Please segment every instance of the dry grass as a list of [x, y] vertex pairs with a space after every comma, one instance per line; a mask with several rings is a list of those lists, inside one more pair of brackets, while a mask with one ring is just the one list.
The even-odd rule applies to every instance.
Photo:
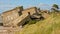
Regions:
[[25, 25], [25, 27], [18, 33], [21, 34], [60, 34], [60, 14], [58, 15], [54, 13], [50, 15], [51, 16], [46, 19], [41, 21], [40, 21], [35, 24], [27, 25], [29, 24]]

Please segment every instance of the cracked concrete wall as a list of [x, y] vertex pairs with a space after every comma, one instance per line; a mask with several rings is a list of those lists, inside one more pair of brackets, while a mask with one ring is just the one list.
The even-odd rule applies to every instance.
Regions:
[[36, 7], [32, 7], [27, 9], [26, 8], [23, 12], [22, 10], [22, 14], [24, 14], [30, 12], [30, 15], [32, 15], [36, 13], [37, 13], [37, 8]]
[[18, 26], [18, 24], [21, 25], [23, 25], [25, 22], [30, 20], [30, 18], [28, 14], [22, 14], [21, 16], [14, 20], [8, 23], [10, 24], [7, 25], [12, 26]]
[[2, 13], [3, 23], [4, 26], [8, 25], [9, 22], [14, 20], [19, 17], [19, 13], [18, 12], [22, 10], [19, 10], [23, 7], [19, 8], [21, 7], [15, 7], [17, 8], [7, 11]]
[[[10, 24], [7, 25], [12, 26], [17, 26], [19, 25], [17, 24], [22, 25], [27, 21], [31, 20], [30, 17], [30, 16], [31, 15], [35, 14], [37, 10], [36, 7], [32, 7], [34, 8], [29, 8], [25, 10], [22, 11], [22, 15], [20, 16], [16, 19], [8, 23]], [[29, 16], [28, 12], [30, 12], [30, 14]]]
[[35, 7], [31, 7], [33, 8], [29, 8], [22, 11], [22, 15], [20, 17], [18, 13], [20, 10], [20, 8], [17, 8], [6, 12], [2, 14], [3, 18], [3, 25], [6, 26], [16, 26], [18, 24], [22, 25], [25, 21], [26, 23], [26, 20], [30, 20], [30, 18], [28, 12], [30, 12], [30, 15], [36, 14], [37, 12], [37, 8]]
[[0, 15], [0, 23], [3, 23], [1, 13]]

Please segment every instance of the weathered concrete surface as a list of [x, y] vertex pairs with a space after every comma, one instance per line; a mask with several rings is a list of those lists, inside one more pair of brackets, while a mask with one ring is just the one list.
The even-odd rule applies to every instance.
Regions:
[[38, 18], [38, 19], [42, 16], [38, 15], [34, 15], [30, 17], [33, 18]]
[[[16, 26], [18, 24], [22, 25], [26, 20], [30, 20], [30, 18], [29, 15], [32, 15], [37, 13], [37, 8], [36, 7], [29, 8], [24, 10], [20, 12], [22, 12], [22, 15], [20, 17], [18, 13], [20, 11], [20, 8], [18, 8], [5, 12], [2, 14], [2, 17], [3, 17], [3, 24], [4, 26]], [[28, 13], [28, 12], [30, 12]], [[29, 14], [30, 13], [30, 14]]]
[[25, 22], [30, 20], [30, 18], [28, 14], [29, 13], [25, 14], [22, 14], [21, 16], [14, 20], [10, 22], [9, 21], [8, 27], [9, 25], [12, 26], [17, 26], [19, 23], [21, 25], [25, 23]]
[[35, 7], [31, 7], [33, 8], [28, 8], [22, 11], [22, 15], [23, 14], [30, 12], [30, 15], [36, 14], [37, 12], [37, 8]]
[[3, 23], [4, 26], [7, 26], [5, 25], [12, 21], [19, 17], [19, 13], [17, 12], [20, 12], [21, 14], [22, 7], [17, 7], [17, 8], [7, 11], [2, 13]]
[[2, 21], [2, 17], [0, 13], [0, 23], [4, 22]]
[[18, 28], [6, 27], [0, 26], [0, 34], [18, 34], [17, 31], [18, 33], [21, 29], [19, 26]]
[[48, 13], [44, 13], [41, 15], [45, 18], [48, 18], [50, 15]]
[[[25, 22], [30, 20], [30, 16], [37, 13], [37, 8], [35, 7], [33, 7], [22, 11], [22, 15], [13, 21], [9, 22], [11, 27], [11, 24], [13, 26], [17, 26], [19, 23], [19, 25], [23, 25]], [[29, 11], [30, 15], [28, 13]]]
[[0, 26], [3, 26], [3, 22], [1, 14], [0, 15]]

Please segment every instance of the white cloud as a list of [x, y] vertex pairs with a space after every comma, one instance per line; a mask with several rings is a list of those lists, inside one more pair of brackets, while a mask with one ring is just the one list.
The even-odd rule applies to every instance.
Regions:
[[49, 5], [44, 3], [40, 3], [40, 4], [37, 5], [39, 6], [51, 6]]
[[28, 7], [33, 7], [33, 5], [28, 5]]
[[38, 8], [45, 9], [50, 9], [52, 7], [50, 5], [43, 3], [41, 3], [37, 5]]

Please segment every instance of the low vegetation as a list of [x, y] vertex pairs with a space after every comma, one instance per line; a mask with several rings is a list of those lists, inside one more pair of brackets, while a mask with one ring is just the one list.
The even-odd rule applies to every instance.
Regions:
[[22, 34], [60, 34], [60, 14], [58, 13], [54, 13], [50, 14], [50, 17], [44, 20], [39, 21], [35, 23], [35, 21], [30, 21], [30, 23], [34, 23], [35, 24], [31, 24], [29, 25], [30, 24], [25, 25], [25, 27], [19, 32], [17, 33]]
[[[29, 21], [29, 23], [24, 26], [20, 32], [17, 33], [20, 34], [60, 34], [60, 12], [56, 12], [60, 10], [56, 10], [59, 9], [58, 5], [55, 4], [51, 7], [56, 7], [51, 9], [54, 10], [54, 11], [49, 14], [49, 17], [43, 20], [37, 21], [33, 20]], [[56, 8], [56, 9], [55, 10], [55, 8]]]

